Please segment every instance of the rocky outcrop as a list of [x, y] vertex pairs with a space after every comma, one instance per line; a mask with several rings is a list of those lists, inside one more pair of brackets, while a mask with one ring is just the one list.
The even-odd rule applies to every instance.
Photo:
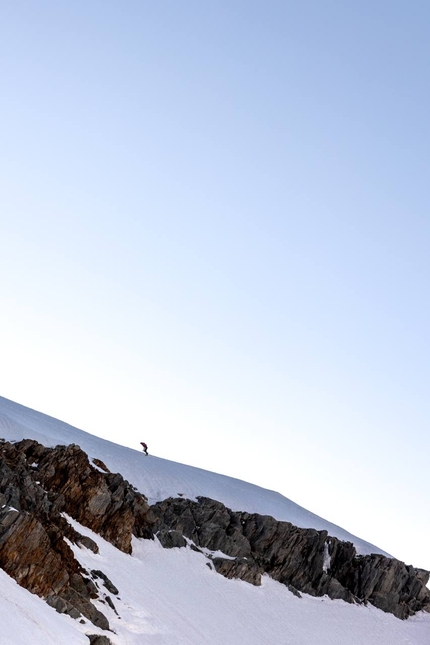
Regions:
[[47, 448], [32, 440], [11, 443], [0, 440], [0, 566], [22, 586], [44, 598], [56, 610], [82, 620], [82, 615], [101, 629], [109, 629], [109, 622], [93, 602], [97, 598], [117, 612], [111, 596], [118, 597], [117, 581], [112, 581], [100, 570], [85, 571], [75, 558], [70, 543], [98, 552], [98, 546], [92, 539], [77, 532], [68, 521], [68, 515], [100, 535], [127, 554], [131, 552], [132, 536], [152, 539], [154, 529], [164, 548], [186, 547], [209, 553], [208, 565], [227, 578], [239, 578], [255, 585], [261, 584], [261, 575], [266, 574], [288, 587], [294, 594], [306, 593], [316, 596], [327, 595], [334, 599], [371, 604], [400, 618], [406, 618], [421, 610], [430, 611], [430, 592], [426, 587], [429, 577], [428, 573], [382, 555], [358, 556], [353, 545], [330, 536], [324, 531], [298, 528], [287, 522], [280, 522], [269, 516], [232, 511], [219, 502], [204, 497], [195, 502], [182, 498], [165, 500], [149, 508], [146, 497], [138, 492], [119, 474], [111, 473], [103, 462], [97, 459], [90, 463], [86, 454], [76, 445]]
[[151, 526], [147, 518], [149, 508], [145, 497], [134, 490], [120, 475], [100, 471], [90, 464], [85, 453], [76, 445], [47, 448], [29, 439], [18, 443], [0, 442], [0, 566], [23, 587], [42, 597], [59, 612], [68, 614], [75, 618], [83, 616], [102, 629], [109, 629], [109, 624], [105, 616], [93, 605], [92, 600], [106, 598], [98, 586], [97, 578], [101, 578], [105, 587], [110, 584], [110, 592], [119, 590], [99, 571], [92, 575], [79, 565], [67, 541], [97, 552], [98, 548], [94, 541], [74, 530], [64, 517], [65, 513], [99, 534], [126, 553], [131, 553], [131, 536], [152, 537]]
[[54, 448], [46, 448], [34, 441], [25, 440], [14, 446], [31, 465], [31, 469], [37, 473], [37, 479], [43, 488], [51, 493], [54, 509], [60, 512], [65, 512], [82, 524], [93, 530], [122, 551], [130, 554], [132, 534], [138, 537], [153, 537], [147, 518], [149, 507], [145, 497], [134, 490], [126, 480], [119, 474], [101, 472], [90, 464], [87, 455], [77, 445], [61, 446]]
[[[155, 528], [165, 546], [181, 546], [179, 536], [185, 536], [197, 546], [212, 551], [220, 551], [228, 557], [213, 557], [213, 565], [218, 572], [229, 578], [239, 578], [256, 585], [260, 584], [263, 572], [297, 592], [303, 592], [316, 596], [327, 594], [330, 598], [344, 600], [348, 602], [369, 602], [375, 606], [400, 618], [406, 618], [421, 610], [430, 611], [430, 592], [425, 586], [429, 578], [428, 573], [382, 555], [358, 556], [353, 545], [329, 536], [326, 531], [298, 528], [287, 522], [280, 522], [269, 516], [231, 511], [219, 502], [202, 497], [196, 502], [181, 498], [165, 500], [151, 507]], [[168, 532], [175, 532], [169, 543]]]
[[107, 637], [103, 635], [88, 635], [88, 637], [90, 641], [90, 645], [112, 645], [112, 641]]

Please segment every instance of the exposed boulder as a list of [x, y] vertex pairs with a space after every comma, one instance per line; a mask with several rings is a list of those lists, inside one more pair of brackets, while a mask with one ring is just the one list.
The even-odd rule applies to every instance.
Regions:
[[216, 571], [227, 578], [239, 578], [256, 586], [261, 586], [261, 576], [264, 571], [265, 570], [253, 561], [246, 558], [230, 558], [214, 557], [212, 560]]
[[112, 641], [107, 637], [103, 635], [88, 635], [88, 637], [90, 641], [90, 645], [112, 645]]
[[100, 551], [95, 541], [90, 538], [91, 537], [86, 536], [82, 536], [78, 538], [77, 542], [78, 546], [82, 546], [90, 550], [94, 553], [96, 554]]
[[93, 578], [100, 578], [103, 582], [103, 584], [109, 592], [117, 596], [119, 594], [119, 590], [117, 588], [103, 572], [99, 570], [91, 570], [91, 574]]
[[216, 571], [229, 578], [239, 578], [256, 585], [260, 584], [262, 573], [266, 573], [298, 593], [303, 592], [316, 596], [326, 595], [349, 602], [369, 602], [375, 606], [400, 618], [406, 618], [421, 610], [430, 611], [430, 592], [426, 587], [429, 577], [429, 573], [382, 555], [358, 556], [352, 543], [343, 542], [324, 531], [299, 528], [287, 522], [279, 522], [272, 517], [242, 512], [233, 512], [221, 503], [201, 496], [196, 502], [181, 498], [164, 500], [150, 508], [159, 535], [167, 535], [171, 532], [179, 533], [188, 538], [198, 547], [221, 552], [229, 557], [213, 557], [213, 563]]

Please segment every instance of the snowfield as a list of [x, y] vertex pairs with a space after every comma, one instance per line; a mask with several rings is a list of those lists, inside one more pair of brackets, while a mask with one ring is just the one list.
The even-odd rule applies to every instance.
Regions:
[[47, 605], [43, 600], [22, 588], [0, 568], [0, 645], [67, 645], [90, 645], [85, 633], [97, 633], [87, 629], [79, 633], [79, 627], [84, 627], [69, 617], [58, 613]]
[[[118, 614], [101, 601], [95, 603], [108, 618], [113, 632], [108, 634], [114, 645], [235, 645], [239, 643], [250, 645], [430, 645], [430, 615], [423, 614], [401, 621], [372, 607], [357, 606], [326, 598], [296, 597], [284, 586], [265, 576], [261, 587], [255, 587], [239, 580], [228, 580], [208, 567], [208, 559], [188, 548], [163, 549], [158, 541], [133, 539], [133, 556], [126, 555], [89, 530], [68, 518], [79, 532], [92, 538], [99, 545], [99, 555], [71, 544], [76, 557], [85, 568], [102, 570], [119, 590], [118, 597], [109, 594]], [[37, 597], [22, 589], [0, 570], [0, 643], [4, 645], [88, 645], [86, 634], [103, 633], [87, 621], [82, 624], [56, 612]], [[101, 590], [107, 592], [99, 580]]]
[[234, 511], [244, 511], [269, 515], [281, 521], [287, 521], [301, 528], [314, 528], [318, 530], [327, 530], [329, 534], [345, 541], [353, 542], [359, 554], [387, 553], [324, 519], [308, 511], [280, 494], [240, 480], [153, 456], [146, 457], [139, 448], [135, 450], [101, 439], [53, 418], [0, 397], [0, 437], [10, 440], [20, 440], [24, 438], [32, 438], [47, 446], [54, 446], [60, 444], [78, 444], [91, 458], [100, 458], [112, 472], [118, 472], [148, 498], [150, 504], [171, 497], [182, 496], [193, 500], [198, 496], [204, 496], [221, 502]]
[[[133, 555], [126, 555], [88, 529], [67, 518], [81, 534], [90, 536], [100, 547], [98, 555], [75, 545], [70, 545], [83, 568], [102, 570], [119, 590], [118, 596], [111, 595], [98, 579], [100, 590], [111, 598], [117, 612], [98, 600], [95, 605], [108, 617], [113, 632], [108, 635], [114, 645], [257, 645], [430, 645], [430, 614], [421, 613], [404, 622], [371, 606], [350, 605], [345, 602], [307, 596], [298, 599], [284, 586], [265, 576], [259, 588], [238, 580], [229, 580], [216, 573], [205, 556], [188, 548], [163, 549], [158, 541], [133, 539]], [[77, 443], [91, 456], [101, 458], [111, 470], [120, 472], [152, 501], [181, 493], [190, 498], [202, 495], [218, 499], [233, 509], [264, 513], [308, 527], [323, 528], [342, 539], [350, 539], [364, 552], [379, 550], [316, 516], [276, 493], [230, 478], [143, 454], [100, 439], [47, 416], [0, 398], [0, 436], [10, 440], [33, 438], [46, 445]], [[87, 634], [103, 633], [87, 621], [83, 623], [57, 613], [40, 599], [20, 587], [0, 569], [0, 645], [89, 645]]]

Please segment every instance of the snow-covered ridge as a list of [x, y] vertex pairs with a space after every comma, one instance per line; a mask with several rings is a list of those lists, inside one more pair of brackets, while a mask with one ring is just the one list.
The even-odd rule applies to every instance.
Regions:
[[152, 456], [148, 458], [144, 457], [141, 452], [101, 439], [58, 420], [4, 398], [0, 396], [0, 437], [13, 441], [29, 438], [34, 439], [46, 446], [54, 446], [60, 444], [78, 444], [91, 458], [100, 458], [112, 472], [120, 472], [130, 483], [147, 496], [150, 504], [171, 497], [183, 496], [192, 499], [203, 496], [220, 501], [233, 510], [274, 516], [277, 520], [290, 522], [298, 527], [325, 530], [331, 535], [343, 540], [353, 542], [359, 554], [381, 553], [385, 552], [322, 518], [306, 510], [280, 494], [237, 479]]

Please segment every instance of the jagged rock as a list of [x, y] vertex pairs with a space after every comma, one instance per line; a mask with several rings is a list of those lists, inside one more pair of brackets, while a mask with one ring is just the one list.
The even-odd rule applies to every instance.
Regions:
[[349, 569], [345, 567], [337, 573], [340, 583], [352, 587], [357, 596], [365, 602], [369, 602], [382, 610], [392, 613], [398, 617], [403, 619], [421, 610], [430, 611], [430, 593], [425, 585], [428, 580], [428, 574], [411, 566], [406, 565], [400, 561], [377, 554], [373, 554], [369, 556], [359, 556], [354, 559], [353, 565]]
[[90, 602], [80, 594], [70, 587], [62, 592], [62, 597], [66, 600], [97, 627], [106, 630], [110, 630], [108, 619]]
[[[62, 556], [54, 547], [47, 531], [37, 518], [25, 512], [9, 510], [7, 507], [0, 512], [0, 566], [22, 586], [39, 595], [44, 596], [52, 592], [57, 594], [68, 583], [69, 574], [67, 569], [64, 565]], [[65, 551], [69, 548], [65, 544]], [[69, 560], [74, 560], [72, 555]]]
[[110, 606], [113, 611], [118, 615], [118, 613], [112, 600], [110, 597], [111, 596], [106, 595], [105, 598], [106, 603]]
[[421, 610], [430, 611], [430, 592], [425, 586], [428, 581], [429, 573], [382, 555], [358, 556], [352, 543], [344, 542], [328, 535], [326, 531], [299, 528], [287, 522], [280, 522], [269, 516], [232, 511], [219, 502], [202, 497], [196, 502], [185, 499], [168, 499], [151, 507], [151, 515], [159, 534], [167, 535], [171, 532], [178, 532], [191, 540], [196, 546], [224, 553], [228, 558], [213, 558], [215, 570], [229, 578], [236, 577], [255, 584], [260, 584], [261, 574], [265, 573], [299, 593], [303, 592], [316, 596], [326, 595], [349, 602], [369, 602], [375, 606], [400, 618], [406, 618]]
[[90, 641], [90, 645], [112, 645], [112, 641], [107, 637], [103, 635], [87, 635]]
[[228, 578], [238, 578], [259, 587], [261, 584], [261, 575], [265, 571], [253, 561], [249, 561], [245, 558], [229, 559], [218, 557], [212, 559], [216, 571]]
[[47, 595], [46, 600], [47, 604], [55, 609], [59, 613], [64, 613], [70, 616], [75, 619], [80, 618], [81, 614], [72, 604], [63, 598], [54, 594], [52, 594], [48, 596]]
[[292, 585], [288, 584], [286, 585], [290, 592], [294, 595], [299, 598], [302, 598], [302, 594]]
[[119, 592], [117, 588], [103, 572], [99, 570], [91, 570], [91, 575], [95, 578], [99, 578], [103, 580], [103, 583], [107, 590], [114, 595], [118, 596]]
[[37, 464], [37, 477], [43, 487], [47, 490], [55, 492], [54, 505], [59, 512], [66, 512], [79, 522], [99, 534], [118, 548], [127, 553], [131, 553], [131, 538], [133, 534], [139, 537], [152, 537], [152, 533], [146, 517], [149, 509], [146, 498], [131, 487], [120, 474], [102, 473], [91, 465], [86, 454], [77, 446], [73, 444], [67, 447], [45, 448], [35, 441], [25, 440], [16, 445], [29, 461]]
[[175, 530], [165, 530], [161, 530], [157, 533], [157, 537], [164, 548], [184, 547], [188, 544], [180, 532]]
[[94, 465], [103, 470], [104, 472], [109, 473], [110, 471], [104, 463], [103, 461], [97, 458], [93, 458], [92, 463], [93, 461]]
[[[166, 500], [149, 508], [146, 499], [118, 474], [103, 472], [91, 465], [86, 454], [76, 445], [46, 448], [31, 439], [15, 443], [0, 441], [0, 566], [24, 587], [43, 597], [58, 611], [77, 617], [83, 616], [104, 630], [110, 628], [107, 619], [90, 601], [99, 596], [97, 587], [78, 563], [65, 539], [97, 552], [97, 543], [75, 531], [62, 514], [66, 513], [102, 536], [124, 552], [131, 553], [131, 536], [152, 538], [155, 529], [161, 542], [167, 548], [189, 545], [196, 551], [219, 551], [227, 557], [212, 557], [214, 569], [227, 577], [239, 578], [260, 585], [262, 573], [266, 573], [298, 594], [303, 592], [318, 596], [324, 595], [352, 602], [368, 602], [403, 619], [421, 610], [430, 611], [430, 593], [426, 586], [429, 573], [381, 555], [358, 556], [353, 545], [328, 536], [327, 532], [298, 528], [287, 522], [280, 522], [269, 516], [232, 511], [219, 502], [205, 498], [195, 502], [183, 498]], [[102, 572], [93, 570], [92, 575], [101, 579], [108, 592], [118, 596], [118, 590]], [[106, 602], [112, 607], [113, 603], [107, 595]], [[104, 470], [101, 462], [96, 465]]]
[[77, 544], [86, 548], [90, 550], [95, 554], [99, 553], [99, 548], [97, 544], [92, 539], [87, 536], [82, 536], [77, 540]]
[[[44, 598], [58, 611], [76, 617], [83, 616], [102, 629], [109, 629], [109, 624], [105, 616], [90, 601], [98, 597], [97, 588], [76, 559], [65, 539], [98, 553], [98, 547], [92, 539], [81, 535], [61, 516], [64, 512], [98, 533], [125, 552], [130, 553], [132, 535], [152, 537], [151, 527], [146, 518], [149, 508], [145, 497], [134, 490], [120, 475], [100, 472], [90, 464], [86, 455], [77, 445], [47, 448], [30, 439], [15, 443], [2, 442], [0, 454], [0, 566], [22, 586]], [[108, 591], [118, 594], [116, 587], [106, 578]]]
[[109, 630], [109, 623], [106, 617], [98, 610], [94, 606], [89, 600], [71, 588], [62, 591], [62, 596], [52, 594], [46, 597], [46, 602], [55, 609], [59, 613], [65, 613], [75, 619], [80, 618], [82, 614], [96, 626], [105, 630]]
[[421, 581], [423, 585], [427, 585], [430, 579], [430, 572], [423, 569], [418, 568], [414, 568], [415, 574], [417, 578]]

